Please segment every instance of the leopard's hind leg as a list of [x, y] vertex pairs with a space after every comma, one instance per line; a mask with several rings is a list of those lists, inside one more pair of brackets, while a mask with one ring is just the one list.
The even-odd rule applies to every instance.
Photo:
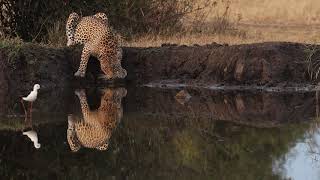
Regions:
[[118, 50], [104, 50], [101, 54], [98, 59], [99, 59], [101, 67], [101, 70], [105, 73], [105, 77], [104, 78], [108, 80], [120, 78], [121, 79], [125, 78], [127, 75], [127, 71], [121, 67], [121, 59], [122, 55], [121, 53], [120, 55]]

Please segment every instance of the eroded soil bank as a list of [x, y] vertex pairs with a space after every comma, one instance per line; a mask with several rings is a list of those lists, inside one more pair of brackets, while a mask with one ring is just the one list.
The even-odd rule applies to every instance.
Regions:
[[130, 78], [144, 82], [168, 80], [174, 79], [182, 83], [214, 84], [237, 85], [259, 85], [276, 86], [280, 85], [285, 86], [289, 84], [311, 83], [309, 73], [308, 75], [309, 55], [313, 61], [320, 55], [316, 53], [311, 56], [308, 45], [293, 43], [282, 43], [267, 43], [244, 45], [238, 45], [230, 46], [215, 44], [204, 46], [194, 46], [190, 47], [184, 46], [167, 46], [159, 48], [137, 49], [126, 49], [125, 63], [128, 68], [132, 70], [130, 74], [135, 76]]
[[[316, 84], [310, 80], [310, 75], [308, 72], [309, 58], [316, 60], [319, 56], [318, 52], [312, 55], [307, 51], [310, 47], [304, 44], [292, 43], [278, 43], [265, 43], [245, 45], [235, 45], [231, 46], [225, 45], [214, 44], [203, 46], [187, 46], [165, 45], [161, 47], [149, 48], [124, 48], [124, 52], [123, 67], [128, 70], [128, 75], [125, 81], [139, 84], [143, 84], [153, 82], [166, 82], [185, 83], [191, 85], [195, 84], [252, 85], [277, 86], [286, 86], [289, 84]], [[39, 83], [44, 87], [64, 87], [76, 82], [73, 74], [78, 67], [81, 53], [81, 47], [65, 48], [57, 48], [45, 47], [33, 44], [25, 44], [21, 45], [11, 45], [0, 47], [0, 82], [3, 90], [10, 89], [15, 90], [21, 87], [31, 86], [35, 82]], [[98, 61], [93, 58], [90, 61], [87, 74], [87, 78], [83, 80], [84, 84], [89, 83], [97, 83], [96, 75], [101, 73]], [[312, 48], [318, 48], [316, 45]]]

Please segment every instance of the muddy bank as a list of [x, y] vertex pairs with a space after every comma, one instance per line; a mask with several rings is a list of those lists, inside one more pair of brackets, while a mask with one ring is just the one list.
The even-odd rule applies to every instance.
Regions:
[[[199, 84], [249, 85], [260, 85], [275, 86], [279, 85], [312, 83], [309, 76], [307, 59], [309, 54], [306, 52], [307, 46], [303, 44], [291, 43], [282, 43], [267, 43], [244, 45], [237, 45], [231, 46], [215, 44], [203, 46], [186, 46], [164, 45], [163, 47], [147, 48], [124, 48], [124, 52], [123, 67], [128, 70], [128, 75], [125, 81], [141, 84], [153, 82], [163, 82], [167, 80], [173, 80], [178, 83]], [[101, 73], [98, 61], [93, 58], [90, 59], [86, 80], [78, 81], [72, 76], [79, 64], [81, 52], [81, 47], [65, 48], [58, 48], [46, 47], [34, 44], [22, 44], [5, 46], [0, 48], [0, 61], [1, 67], [0, 71], [1, 87], [7, 87], [11, 89], [18, 89], [21, 87], [30, 86], [37, 81], [45, 87], [64, 87], [76, 82], [83, 82], [83, 84], [98, 83], [96, 76]], [[320, 54], [314, 54], [311, 59], [317, 59]]]
[[[170, 45], [159, 48], [137, 49], [126, 49], [125, 58], [125, 64], [129, 70], [130, 78], [144, 82], [159, 81], [170, 79], [175, 79], [181, 83], [217, 84], [234, 85], [261, 85], [276, 86], [280, 84], [297, 83], [309, 83], [310, 79], [308, 74], [307, 61], [309, 53], [305, 52], [308, 48], [307, 45], [294, 43], [282, 43], [265, 43], [245, 45], [237, 45], [231, 46], [215, 44], [204, 46], [194, 46], [190, 47], [184, 46], [174, 46]], [[314, 59], [320, 55], [315, 53], [312, 57]]]

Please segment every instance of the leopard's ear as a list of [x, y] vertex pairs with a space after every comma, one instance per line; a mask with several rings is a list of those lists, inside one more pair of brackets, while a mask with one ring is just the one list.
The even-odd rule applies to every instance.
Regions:
[[69, 15], [68, 19], [77, 20], [75, 21], [79, 20], [80, 16], [75, 12], [73, 12]]
[[81, 146], [81, 145], [78, 140], [76, 136], [75, 137], [75, 133], [69, 130], [67, 132], [67, 138], [69, 146], [72, 152], [76, 152], [80, 150]]
[[95, 148], [101, 151], [104, 151], [108, 149], [108, 145], [110, 144], [107, 143], [103, 144]]
[[80, 150], [81, 148], [80, 144], [76, 144], [78, 145], [74, 144], [74, 146], [71, 146], [70, 144], [70, 148], [72, 152], [76, 152]]
[[108, 24], [108, 18], [106, 14], [104, 13], [98, 12], [100, 13], [97, 13], [93, 16], [96, 18], [98, 18], [104, 21], [104, 23]]

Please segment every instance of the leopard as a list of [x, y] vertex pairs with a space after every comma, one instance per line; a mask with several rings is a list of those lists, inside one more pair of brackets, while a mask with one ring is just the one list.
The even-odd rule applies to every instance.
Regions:
[[91, 16], [80, 17], [77, 13], [74, 12], [69, 15], [66, 25], [67, 46], [71, 46], [79, 44], [84, 46], [82, 50], [80, 64], [78, 69], [73, 76], [85, 78], [88, 61], [91, 56], [95, 57], [99, 60], [101, 68], [104, 74], [98, 77], [108, 80], [119, 79], [124, 79], [127, 75], [127, 71], [121, 66], [123, 50], [120, 46], [119, 39], [116, 33], [113, 28], [109, 25], [109, 21], [107, 15], [101, 12]]
[[85, 91], [83, 89], [75, 91], [75, 93], [79, 100], [81, 106], [82, 118], [73, 114], [68, 114], [67, 141], [72, 152], [78, 152], [82, 147], [104, 151], [108, 149], [109, 143], [112, 133], [116, 128], [120, 122], [123, 116], [123, 109], [121, 104], [122, 98], [126, 96], [127, 92], [126, 89], [121, 87], [122, 88], [106, 88], [102, 90], [102, 94], [100, 102], [100, 107], [95, 110], [90, 110], [87, 100]]

